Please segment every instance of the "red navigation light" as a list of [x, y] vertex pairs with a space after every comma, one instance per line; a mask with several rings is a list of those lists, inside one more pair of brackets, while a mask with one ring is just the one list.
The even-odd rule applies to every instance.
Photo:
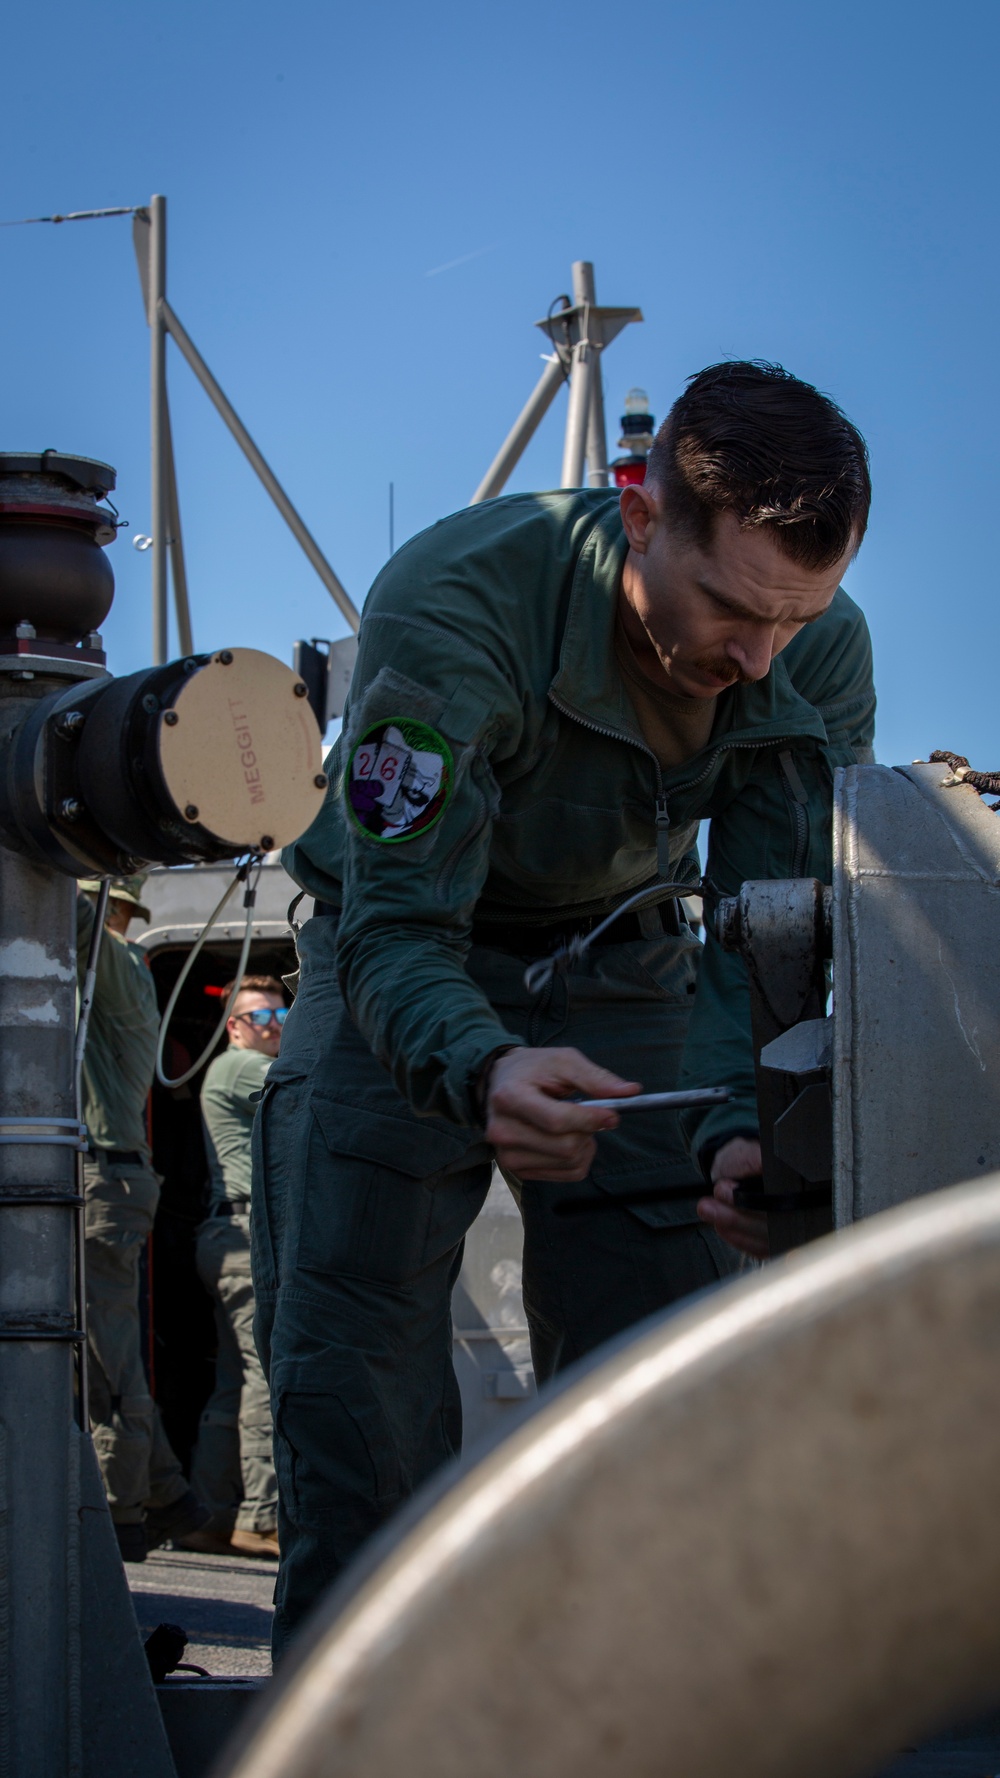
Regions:
[[647, 455], [654, 441], [655, 427], [648, 396], [641, 388], [631, 388], [627, 394], [624, 404], [625, 411], [621, 417], [622, 435], [617, 443], [631, 454], [613, 460], [610, 467], [614, 475], [615, 485], [620, 488], [643, 483], [645, 476]]
[[610, 466], [614, 476], [615, 487], [623, 488], [630, 485], [643, 484], [646, 472], [646, 461], [644, 457], [631, 456], [614, 460]]

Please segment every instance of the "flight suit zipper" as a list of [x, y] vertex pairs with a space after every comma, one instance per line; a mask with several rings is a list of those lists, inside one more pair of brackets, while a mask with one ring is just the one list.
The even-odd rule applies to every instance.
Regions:
[[[548, 696], [555, 708], [584, 728], [635, 747], [646, 754], [652, 761], [657, 775], [658, 790], [655, 805], [655, 823], [658, 876], [668, 878], [670, 873], [669, 852], [669, 836], [670, 824], [669, 801], [664, 785], [662, 770], [654, 753], [645, 744], [634, 737], [579, 715], [565, 704], [550, 690]], [[718, 759], [726, 752], [741, 750], [760, 750], [765, 747], [786, 747], [798, 740], [798, 736], [782, 735], [759, 740], [724, 743], [713, 749], [702, 772], [693, 778], [674, 787], [674, 797], [702, 784], [711, 774]], [[805, 811], [796, 801], [796, 809], [802, 820], [802, 832], [797, 827], [796, 856], [801, 848], [804, 857], [807, 834]]]
[[670, 820], [668, 802], [663, 781], [662, 770], [655, 754], [643, 741], [578, 715], [564, 704], [550, 690], [549, 699], [556, 709], [586, 729], [633, 746], [644, 753], [652, 762], [656, 773], [658, 789], [655, 801], [655, 822], [657, 869], [658, 878], [669, 880], [671, 867], [669, 858]]
[[670, 845], [670, 817], [667, 797], [662, 788], [661, 779], [661, 790], [656, 800], [655, 830], [656, 834], [657, 872], [661, 879], [668, 879], [671, 869], [669, 853]]

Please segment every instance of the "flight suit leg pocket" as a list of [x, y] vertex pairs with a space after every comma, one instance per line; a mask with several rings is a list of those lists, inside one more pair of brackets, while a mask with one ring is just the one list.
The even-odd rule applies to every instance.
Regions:
[[252, 1274], [257, 1292], [274, 1292], [288, 1259], [286, 1230], [293, 1220], [292, 1195], [304, 1189], [305, 1133], [308, 1129], [308, 1083], [300, 1078], [266, 1083], [253, 1121], [251, 1138], [252, 1176], [250, 1241]]
[[367, 1108], [360, 1110], [314, 1092], [312, 1097], [306, 1191], [299, 1225], [297, 1263], [301, 1270], [359, 1278], [394, 1286], [404, 1285], [460, 1243], [482, 1205], [489, 1185], [489, 1165], [477, 1165], [461, 1133]]
[[364, 1355], [339, 1346], [306, 1358], [280, 1360], [274, 1365], [271, 1383], [275, 1433], [275, 1464], [283, 1514], [297, 1530], [342, 1540], [347, 1555], [368, 1535], [402, 1496], [401, 1469], [391, 1429], [373, 1386]]

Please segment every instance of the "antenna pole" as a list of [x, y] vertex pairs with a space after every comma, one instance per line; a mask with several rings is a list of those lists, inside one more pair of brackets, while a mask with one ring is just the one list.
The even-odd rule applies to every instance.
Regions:
[[604, 338], [602, 311], [597, 307], [593, 263], [579, 260], [572, 267], [574, 310], [578, 320], [578, 337], [573, 347], [569, 406], [567, 416], [561, 485], [565, 488], [583, 485], [585, 459], [589, 467], [589, 486], [606, 487], [608, 476], [601, 357]]
[[165, 664], [168, 658], [167, 553], [169, 496], [168, 489], [169, 429], [166, 381], [166, 328], [163, 313], [166, 291], [166, 197], [154, 194], [150, 206], [149, 298], [148, 318], [151, 338], [151, 437], [152, 623], [152, 656], [154, 665]]
[[639, 308], [597, 306], [592, 262], [582, 261], [573, 263], [573, 303], [564, 298], [562, 308], [551, 307], [547, 316], [536, 324], [556, 349], [535, 389], [469, 504], [476, 504], [498, 495], [568, 374], [570, 386], [561, 482], [562, 487], [582, 486], [585, 461], [589, 466], [589, 486], [608, 486], [608, 470], [601, 353], [627, 325], [644, 319]]
[[168, 539], [171, 578], [173, 586], [175, 611], [180, 652], [184, 655], [192, 654], [194, 649], [179, 502], [169, 405], [164, 403], [169, 530]]
[[477, 504], [499, 495], [520, 458], [563, 384], [565, 379], [563, 365], [556, 359], [549, 359], [541, 377], [494, 460], [472, 497], [470, 504]]
[[360, 615], [342, 584], [245, 427], [165, 297], [161, 295], [158, 313], [163, 326], [167, 329], [247, 458], [310, 562], [355, 633], [360, 628]]
[[596, 336], [593, 341], [594, 357], [586, 437], [587, 478], [589, 487], [606, 487], [608, 483], [608, 469], [600, 329], [592, 312], [596, 307], [596, 295], [593, 262], [575, 262], [572, 268], [574, 303], [586, 306], [591, 313], [591, 334]]
[[582, 323], [583, 336], [574, 347], [570, 383], [570, 395], [567, 415], [562, 468], [560, 485], [564, 488], [582, 487], [588, 428], [590, 421], [596, 352], [586, 333], [588, 312], [585, 308]]

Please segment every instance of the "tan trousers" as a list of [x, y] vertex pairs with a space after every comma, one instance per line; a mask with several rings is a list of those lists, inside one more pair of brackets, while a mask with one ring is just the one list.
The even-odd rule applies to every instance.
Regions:
[[216, 1386], [202, 1416], [191, 1471], [192, 1486], [211, 1511], [235, 1523], [237, 1529], [273, 1533], [277, 1518], [277, 1488], [272, 1449], [272, 1424], [268, 1388], [253, 1339], [254, 1297], [250, 1266], [249, 1216], [214, 1216], [198, 1229], [196, 1256], [198, 1273], [214, 1301], [218, 1343]]
[[113, 1520], [121, 1524], [142, 1522], [146, 1506], [165, 1507], [177, 1500], [189, 1486], [166, 1436], [150, 1392], [142, 1361], [139, 1315], [139, 1265], [143, 1246], [152, 1227], [159, 1196], [159, 1182], [149, 1165], [113, 1163], [99, 1152], [96, 1158], [87, 1157], [84, 1165], [86, 1282], [89, 1368], [89, 1405], [92, 1433]]

